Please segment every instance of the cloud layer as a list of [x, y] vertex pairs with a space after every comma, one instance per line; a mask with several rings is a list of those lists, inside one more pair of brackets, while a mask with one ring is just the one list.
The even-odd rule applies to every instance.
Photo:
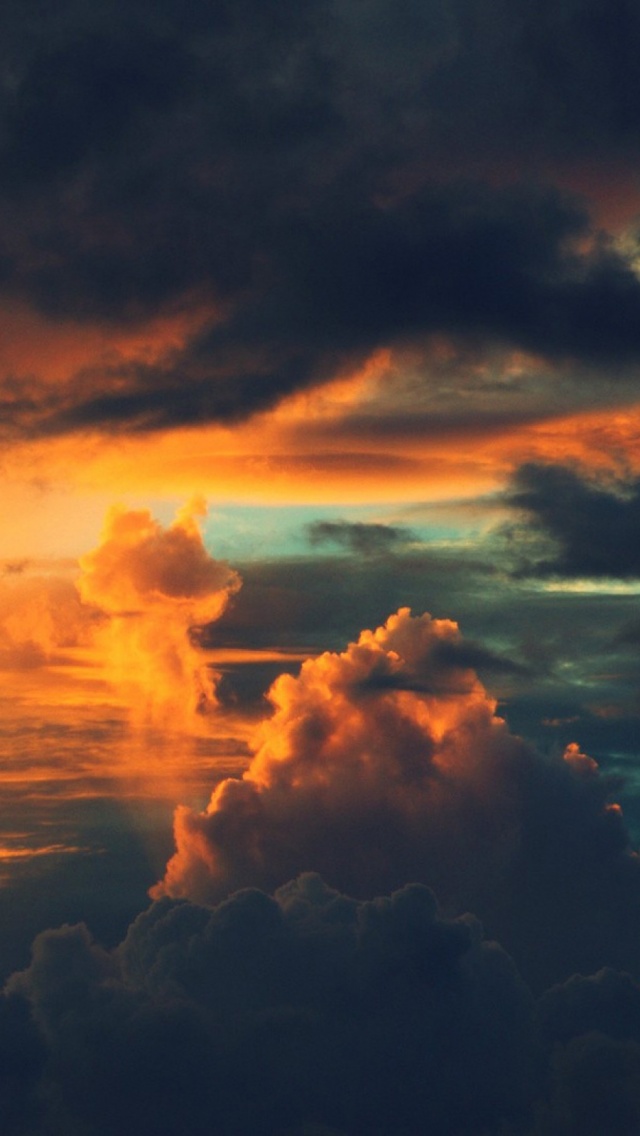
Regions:
[[[115, 0], [85, 14], [68, 0], [54, 22], [28, 6], [10, 8], [0, 76], [5, 96], [2, 114], [3, 220], [0, 230], [0, 286], [6, 296], [48, 318], [132, 329], [155, 319], [183, 319], [183, 331], [159, 351], [153, 335], [143, 349], [91, 353], [58, 384], [46, 383], [38, 368], [3, 375], [4, 429], [15, 436], [97, 428], [114, 431], [237, 419], [271, 406], [288, 393], [339, 375], [380, 348], [413, 348], [427, 376], [434, 332], [484, 349], [498, 341], [556, 362], [569, 358], [616, 367], [638, 359], [640, 297], [633, 235], [625, 246], [605, 237], [584, 202], [567, 191], [591, 190], [596, 212], [600, 203], [588, 167], [598, 165], [602, 198], [628, 179], [635, 159], [639, 94], [635, 68], [640, 26], [631, 0], [619, 0], [614, 10], [576, 0], [555, 7], [500, 3], [497, 10], [474, 4], [369, 2], [365, 7], [314, 0], [302, 7], [288, 2], [276, 19], [254, 0], [237, 9], [223, 1], [194, 7], [188, 18], [175, 2], [126, 10]], [[195, 329], [186, 316], [198, 311]]]
[[299, 870], [317, 870], [333, 885], [366, 897], [416, 879], [433, 887], [448, 911], [474, 910], [507, 948], [531, 981], [547, 984], [580, 969], [591, 971], [603, 965], [622, 965], [640, 973], [640, 862], [630, 849], [619, 808], [608, 803], [612, 785], [575, 745], [562, 756], [546, 758], [510, 732], [476, 675], [457, 624], [401, 610], [374, 632], [366, 631], [340, 655], [327, 653], [303, 664], [299, 676], [283, 675], [271, 687], [272, 716], [260, 728], [251, 765], [241, 780], [225, 780], [217, 787], [205, 813], [179, 807], [175, 819], [176, 853], [155, 893], [213, 902], [241, 886], [277, 887]]

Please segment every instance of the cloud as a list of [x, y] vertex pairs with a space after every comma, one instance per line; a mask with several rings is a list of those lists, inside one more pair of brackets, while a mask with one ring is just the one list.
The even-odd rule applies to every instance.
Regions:
[[[36, 373], [5, 373], [2, 394], [4, 430], [17, 436], [87, 430], [150, 430], [197, 422], [234, 421], [270, 407], [295, 390], [325, 382], [364, 360], [381, 346], [402, 350], [410, 343], [422, 359], [420, 384], [429, 386], [430, 338], [436, 332], [486, 352], [502, 342], [552, 361], [607, 364], [609, 375], [638, 360], [640, 288], [633, 265], [636, 247], [608, 241], [572, 189], [591, 188], [590, 165], [609, 170], [610, 183], [625, 177], [635, 161], [639, 96], [635, 65], [640, 26], [630, 2], [620, 0], [613, 20], [602, 7], [574, 0], [558, 8], [500, 4], [496, 19], [472, 4], [368, 2], [367, 6], [287, 3], [283, 20], [271, 18], [252, 0], [236, 12], [223, 5], [201, 6], [187, 20], [175, 0], [125, 13], [116, 0], [87, 15], [67, 0], [56, 23], [13, 7], [8, 23], [2, 144], [4, 178], [0, 284], [5, 294], [53, 319], [125, 329], [199, 307], [202, 326], [162, 353], [96, 352], [55, 388]], [[523, 125], [537, 124], [522, 147]]]
[[63, 662], [65, 648], [89, 645], [96, 624], [96, 613], [83, 607], [74, 584], [70, 580], [54, 576], [27, 576], [22, 569], [16, 567], [0, 577], [0, 670], [31, 670], [51, 662]]
[[385, 554], [416, 539], [410, 530], [403, 527], [377, 523], [334, 521], [316, 521], [307, 526], [308, 537], [312, 546], [331, 543], [344, 547], [346, 551], [366, 556]]
[[193, 715], [215, 704], [215, 679], [189, 635], [191, 629], [217, 620], [240, 585], [240, 577], [225, 562], [214, 559], [205, 548], [197, 518], [206, 511], [203, 503], [195, 500], [178, 512], [175, 521], [165, 529], [146, 510], [130, 511], [117, 507], [108, 513], [100, 545], [80, 559], [82, 574], [77, 585], [84, 604], [94, 606], [107, 617], [98, 639], [114, 683], [127, 694], [134, 716], [169, 726], [193, 721]]
[[43, 1073], [46, 1056], [46, 1046], [31, 1022], [27, 1003], [23, 999], [3, 996], [0, 1000], [0, 1106], [2, 1110], [3, 1126], [8, 1136], [16, 1136], [25, 1131], [35, 1131], [40, 1118], [37, 1097], [39, 1083]]
[[555, 987], [545, 993], [540, 1000], [537, 1012], [540, 1031], [547, 1044], [566, 1043], [575, 1036], [594, 1032], [621, 1040], [628, 1039], [640, 1040], [640, 986], [627, 974], [619, 973], [607, 968], [592, 976], [575, 975], [562, 986]]
[[0, 1094], [6, 1088], [8, 1136], [20, 1136], [24, 1131], [82, 1132], [89, 1136], [172, 1136], [186, 1126], [241, 1136], [353, 1136], [364, 1131], [389, 1136], [432, 1130], [447, 1136], [568, 1136], [572, 1134], [629, 1136], [640, 1120], [637, 1073], [640, 1050], [640, 985], [625, 974], [606, 969], [588, 978], [578, 974], [535, 1000], [503, 948], [485, 937], [475, 917], [445, 918], [428, 888], [410, 883], [388, 895], [360, 901], [327, 886], [318, 874], [306, 873], [268, 895], [254, 887], [235, 893], [211, 908], [163, 898], [136, 917], [120, 945], [105, 951], [82, 924], [46, 931], [36, 937], [29, 966], [11, 976], [0, 998]]
[[602, 483], [586, 477], [569, 467], [556, 464], [527, 463], [518, 469], [513, 478], [509, 499], [512, 506], [523, 511], [535, 532], [553, 544], [550, 550], [543, 546], [537, 557], [525, 563], [524, 571], [543, 576], [635, 578], [640, 575], [640, 482], [633, 478], [612, 483]]
[[[63, 393], [37, 388], [29, 396], [18, 386], [16, 415], [42, 434], [89, 428], [149, 430], [208, 421], [233, 422], [272, 406], [293, 391], [330, 380], [362, 364], [379, 348], [412, 345], [421, 354], [423, 374], [429, 375], [430, 338], [435, 332], [492, 345], [502, 343], [560, 361], [568, 359], [626, 364], [638, 358], [637, 314], [640, 309], [640, 285], [621, 253], [576, 250], [594, 241], [588, 222], [572, 204], [556, 195], [540, 196], [521, 190], [457, 186], [421, 188], [409, 198], [382, 206], [352, 195], [306, 205], [300, 216], [292, 212], [263, 238], [261, 257], [270, 265], [264, 286], [259, 278], [243, 289], [224, 320], [219, 317], [159, 362], [116, 363], [101, 373], [78, 375]], [[91, 287], [82, 276], [82, 296]]]
[[506, 954], [494, 943], [484, 942], [479, 924], [470, 916], [453, 922], [439, 915], [433, 895], [423, 885], [408, 885], [388, 896], [362, 902], [328, 888], [318, 876], [306, 875], [288, 883], [272, 897], [254, 889], [235, 894], [213, 909], [163, 899], [137, 918], [120, 947], [104, 952], [81, 926], [45, 932], [36, 939], [29, 968], [11, 977], [6, 990], [15, 1004], [30, 1006], [33, 1033], [46, 1047], [49, 1108], [56, 1108], [68, 1132], [80, 1127], [89, 1133], [176, 1133], [186, 1124], [241, 1134], [302, 1133], [305, 1123], [348, 1133], [376, 1131], [386, 1135], [432, 1127], [445, 1135], [490, 1127], [525, 1110], [532, 1087], [532, 998]]
[[467, 639], [459, 640], [444, 640], [434, 653], [437, 661], [445, 667], [471, 668], [475, 670], [484, 670], [494, 674], [517, 675], [525, 675], [529, 673], [529, 668], [504, 656], [495, 653], [479, 643]]
[[536, 1014], [539, 1037], [551, 1058], [549, 1085], [545, 1099], [537, 1107], [537, 1122], [533, 1127], [534, 1134], [579, 1132], [595, 1136], [604, 1131], [621, 1134], [632, 1132], [640, 1120], [640, 987], [629, 976], [606, 969], [591, 977], [576, 975], [563, 986], [556, 987], [545, 993], [538, 1004]]
[[258, 730], [253, 759], [242, 779], [219, 783], [205, 813], [179, 806], [175, 818], [176, 852], [153, 895], [185, 896], [208, 903], [249, 884], [271, 890], [300, 870], [320, 871], [330, 883], [363, 897], [400, 886], [408, 879], [417, 879], [433, 887], [448, 911], [474, 910], [514, 957], [528, 979], [538, 985], [561, 980], [577, 968], [589, 971], [608, 964], [640, 972], [640, 862], [630, 849], [620, 810], [609, 805], [612, 784], [579, 749], [570, 747], [565, 758], [547, 758], [510, 732], [476, 675], [456, 624], [400, 611], [374, 632], [366, 631], [341, 654], [326, 653], [303, 664], [299, 676], [281, 675], [268, 693], [274, 712]]
[[347, 573], [340, 557], [316, 553], [312, 556], [288, 558], [286, 574], [278, 560], [271, 558], [241, 561], [239, 565], [245, 584], [233, 605], [227, 608], [216, 627], [215, 636], [218, 643], [230, 645], [292, 645], [340, 648], [345, 641], [358, 635], [361, 628], [376, 622], [392, 607], [423, 604], [426, 592], [437, 596], [440, 607], [446, 611], [462, 610], [469, 619], [469, 591], [480, 592], [488, 599], [494, 594], [495, 565], [478, 557], [467, 549], [454, 550], [422, 545], [415, 549], [397, 549], [392, 556], [351, 557]]

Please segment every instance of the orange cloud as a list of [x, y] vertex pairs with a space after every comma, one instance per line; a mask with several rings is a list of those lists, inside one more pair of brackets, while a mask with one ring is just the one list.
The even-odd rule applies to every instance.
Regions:
[[[621, 812], [609, 807], [609, 785], [594, 762], [574, 744], [552, 761], [511, 733], [468, 661], [468, 650], [456, 624], [401, 609], [374, 631], [366, 631], [341, 654], [327, 653], [303, 663], [299, 676], [281, 675], [269, 691], [274, 714], [258, 727], [253, 743], [253, 759], [241, 779], [226, 779], [217, 786], [205, 812], [179, 806], [174, 821], [176, 852], [151, 894], [214, 902], [238, 888], [256, 885], [271, 891], [299, 871], [318, 871], [333, 884], [364, 898], [414, 879], [432, 886], [448, 911], [476, 910], [492, 934], [506, 943], [545, 981], [556, 981], [567, 942], [573, 966], [629, 965], [636, 956], [640, 922], [620, 936], [622, 914], [640, 895], [640, 860], [630, 852]], [[615, 935], [596, 943], [585, 934], [595, 908], [608, 911], [602, 926], [616, 927]]]
[[93, 606], [108, 617], [97, 637], [112, 682], [124, 692], [135, 719], [175, 728], [194, 724], [194, 716], [215, 705], [215, 677], [190, 639], [190, 628], [219, 619], [233, 593], [240, 587], [240, 577], [225, 562], [214, 559], [205, 548], [197, 518], [206, 512], [203, 502], [196, 500], [179, 511], [175, 521], [165, 530], [147, 510], [129, 511], [117, 506], [108, 512], [100, 546], [80, 559], [82, 574], [77, 584], [83, 603]]
[[[412, 617], [404, 608], [374, 632], [366, 631], [343, 654], [326, 653], [303, 664], [298, 678], [282, 674], [269, 693], [274, 715], [258, 729], [253, 760], [242, 780], [226, 780], [218, 786], [204, 815], [182, 808], [176, 814], [177, 852], [155, 893], [210, 898], [249, 882], [271, 887], [290, 876], [292, 863], [326, 873], [331, 880], [345, 872], [357, 894], [367, 892], [375, 864], [387, 879], [405, 878], [412, 878], [417, 841], [423, 858], [450, 811], [449, 783], [452, 769], [483, 794], [484, 758], [508, 736], [505, 723], [494, 715], [495, 707], [472, 670], [454, 662], [460, 635], [455, 622]], [[363, 825], [369, 829], [369, 839], [362, 843]]]
[[[112, 493], [174, 496], [197, 491], [218, 501], [278, 503], [403, 502], [410, 499], [445, 500], [495, 491], [504, 485], [514, 467], [524, 461], [572, 459], [590, 469], [626, 466], [640, 470], [640, 409], [631, 405], [584, 411], [553, 408], [548, 398], [510, 416], [486, 413], [465, 388], [465, 399], [456, 403], [460, 414], [399, 407], [390, 380], [387, 395], [372, 409], [368, 391], [376, 376], [368, 369], [361, 374], [313, 392], [300, 393], [274, 411], [228, 428], [216, 425], [115, 438], [89, 433], [13, 447], [5, 456], [5, 531], [0, 534], [9, 555], [58, 553], [61, 528], [66, 541], [75, 530], [77, 548], [86, 547], [88, 522], [103, 505], [106, 485]], [[40, 545], [35, 548], [34, 517]]]
[[18, 376], [35, 376], [47, 386], [72, 387], [75, 376], [109, 369], [117, 361], [151, 363], [159, 360], [170, 351], [180, 349], [195, 332], [212, 318], [211, 306], [195, 299], [192, 304], [182, 306], [179, 310], [162, 313], [145, 321], [117, 328], [108, 322], [50, 318], [15, 300], [5, 300], [0, 313], [0, 368], [4, 374]]
[[60, 659], [68, 648], [89, 644], [96, 613], [83, 607], [76, 589], [70, 580], [54, 576], [24, 576], [17, 571], [6, 573], [0, 580], [0, 669], [17, 670], [29, 670]]
[[593, 758], [581, 751], [577, 743], [573, 742], [568, 744], [563, 753], [563, 759], [577, 772], [587, 776], [596, 772], [598, 768], [597, 764]]

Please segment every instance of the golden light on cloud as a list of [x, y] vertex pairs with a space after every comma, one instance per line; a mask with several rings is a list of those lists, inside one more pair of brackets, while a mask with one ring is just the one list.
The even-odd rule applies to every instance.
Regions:
[[327, 652], [302, 664], [299, 676], [280, 675], [269, 691], [273, 715], [258, 726], [252, 741], [254, 756], [241, 781], [228, 779], [218, 785], [204, 814], [178, 807], [175, 819], [176, 852], [154, 894], [188, 895], [202, 900], [250, 881], [272, 886], [298, 855], [307, 868], [333, 872], [333, 848], [325, 833], [333, 830], [337, 842], [346, 842], [355, 886], [362, 890], [375, 856], [367, 840], [359, 847], [358, 826], [374, 825], [379, 840], [430, 842], [429, 824], [441, 825], [450, 807], [451, 781], [462, 777], [470, 794], [485, 796], [483, 763], [493, 750], [509, 744], [506, 723], [495, 715], [496, 706], [461, 653], [462, 637], [454, 621], [411, 616], [409, 609], [401, 609], [374, 631], [366, 630], [340, 654]]
[[106, 617], [96, 632], [95, 645], [102, 651], [109, 679], [128, 701], [134, 719], [178, 730], [197, 725], [198, 717], [216, 704], [215, 676], [190, 638], [190, 628], [217, 620], [241, 582], [237, 573], [224, 562], [215, 560], [204, 547], [198, 519], [207, 512], [203, 500], [195, 499], [179, 511], [173, 523], [164, 529], [147, 511], [115, 507], [108, 512], [99, 547], [79, 559], [82, 572], [77, 587], [85, 605], [92, 605]]
[[[317, 388], [295, 393], [273, 409], [232, 425], [212, 423], [149, 433], [83, 432], [8, 446], [3, 456], [4, 494], [0, 533], [6, 556], [75, 554], [97, 540], [97, 519], [116, 495], [130, 506], [156, 499], [172, 502], [199, 492], [215, 503], [342, 505], [471, 498], [501, 490], [514, 468], [524, 461], [575, 461], [588, 470], [640, 469], [640, 408], [620, 401], [620, 405], [581, 410], [550, 409], [548, 400], [534, 395], [517, 410], [510, 409], [523, 373], [534, 368], [535, 361], [516, 353], [500, 358], [500, 382], [508, 394], [495, 393], [489, 365], [476, 358], [449, 360], [446, 341], [432, 344], [433, 366], [441, 369], [434, 381], [433, 407], [424, 376], [409, 378], [417, 363], [408, 351], [401, 357], [379, 350], [361, 367]], [[459, 376], [448, 377], [448, 366], [468, 368], [466, 382], [458, 389]]]
[[[592, 468], [606, 468], [623, 459], [633, 469], [640, 469], [640, 410], [634, 407], [567, 414], [521, 422], [474, 421], [473, 428], [453, 422], [431, 432], [416, 430], [408, 437], [404, 420], [394, 434], [392, 418], [384, 435], [366, 434], [376, 423], [348, 419], [336, 430], [342, 421], [334, 404], [335, 418], [315, 419], [312, 438], [302, 410], [304, 400], [298, 402], [295, 415], [287, 419], [284, 406], [274, 417], [266, 415], [231, 431], [216, 425], [99, 445], [84, 470], [76, 471], [82, 485], [113, 484], [120, 492], [133, 482], [148, 493], [177, 493], [195, 485], [211, 499], [260, 503], [348, 503], [462, 497], [499, 489], [513, 468], [523, 460], [557, 460], [566, 456]], [[64, 443], [59, 443], [64, 464]]]
[[160, 314], [147, 320], [116, 328], [107, 322], [52, 319], [17, 301], [4, 302], [0, 314], [0, 368], [4, 373], [19, 376], [37, 376], [47, 384], [66, 385], [76, 375], [112, 366], [115, 361], [152, 363], [161, 359], [167, 352], [180, 349], [197, 330], [212, 319], [211, 307], [196, 299], [191, 304], [183, 303], [177, 310]]

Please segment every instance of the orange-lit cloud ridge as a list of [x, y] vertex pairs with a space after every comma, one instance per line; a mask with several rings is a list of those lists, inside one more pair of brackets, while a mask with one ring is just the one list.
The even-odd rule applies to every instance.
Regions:
[[[629, 964], [627, 947], [637, 957], [637, 943], [626, 933], [613, 945], [582, 934], [596, 907], [615, 904], [626, 891], [640, 911], [640, 864], [629, 848], [622, 816], [608, 802], [609, 786], [594, 763], [574, 745], [563, 758], [547, 759], [511, 732], [469, 664], [467, 648], [456, 623], [400, 610], [375, 631], [366, 631], [341, 654], [328, 653], [304, 663], [298, 677], [280, 676], [269, 691], [274, 715], [259, 727], [251, 765], [241, 780], [227, 779], [218, 785], [205, 812], [179, 807], [174, 821], [177, 850], [153, 893], [213, 902], [236, 888], [253, 885], [271, 890], [302, 870], [317, 870], [330, 882], [360, 896], [372, 895], [414, 879], [428, 883], [449, 910], [476, 910], [496, 935], [545, 966], [540, 922], [554, 921], [585, 965], [617, 962], [616, 951]], [[617, 913], [607, 912], [610, 926], [618, 926]], [[557, 966], [558, 940], [551, 949]]]
[[126, 496], [133, 489], [157, 498], [191, 494], [194, 487], [212, 501], [257, 504], [365, 504], [413, 500], [446, 501], [502, 491], [514, 469], [525, 461], [572, 462], [591, 473], [640, 470], [640, 412], [623, 380], [598, 401], [585, 379], [580, 400], [572, 396], [577, 384], [561, 369], [545, 371], [541, 361], [515, 353], [469, 361], [442, 342], [430, 345], [423, 358], [380, 350], [364, 364], [319, 387], [283, 398], [278, 406], [232, 426], [212, 423], [123, 435], [88, 431], [68, 437], [47, 438], [7, 447], [5, 455], [5, 523], [2, 538], [9, 555], [43, 555], [59, 549], [60, 530], [80, 549], [95, 537], [87, 522], [106, 506], [105, 491]]
[[207, 512], [203, 502], [197, 498], [179, 511], [174, 522], [165, 529], [146, 510], [130, 511], [114, 506], [107, 515], [100, 546], [80, 559], [82, 573], [78, 585], [83, 603], [96, 607], [106, 618], [96, 635], [97, 643], [103, 653], [109, 678], [125, 696], [135, 720], [175, 729], [192, 727], [203, 713], [216, 704], [215, 677], [190, 639], [191, 628], [219, 619], [233, 593], [240, 587], [240, 577], [227, 563], [214, 559], [205, 548], [197, 518]]
[[[403, 608], [375, 631], [366, 631], [341, 654], [327, 653], [303, 663], [299, 677], [280, 675], [268, 693], [275, 713], [260, 726], [255, 743], [255, 756], [242, 781], [228, 780], [218, 786], [204, 815], [178, 808], [176, 819], [177, 851], [157, 892], [208, 899], [253, 881], [269, 888], [292, 874], [293, 860], [300, 858], [299, 868], [319, 870], [332, 880], [349, 875], [349, 886], [357, 895], [367, 891], [378, 870], [395, 877], [383, 886], [395, 886], [397, 876], [411, 878], [416, 841], [427, 854], [434, 835], [431, 825], [446, 826], [452, 788], [460, 781], [486, 799], [488, 817], [501, 806], [487, 791], [487, 777], [502, 746], [513, 744], [504, 721], [495, 716], [495, 705], [471, 669], [456, 664], [456, 654], [462, 641], [456, 623], [424, 615], [415, 619]], [[369, 828], [369, 838], [363, 841], [363, 825]]]

